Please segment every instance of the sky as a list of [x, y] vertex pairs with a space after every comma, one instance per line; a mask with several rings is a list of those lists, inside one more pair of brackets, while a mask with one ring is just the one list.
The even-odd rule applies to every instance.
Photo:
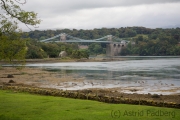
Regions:
[[[84, 29], [107, 28], [116, 28], [125, 27], [140, 26], [150, 28], [159, 28], [164, 27], [162, 28], [173, 27], [180, 27], [180, 0], [27, 0], [27, 3], [25, 5], [21, 6], [23, 10], [30, 11], [38, 12], [38, 16], [42, 21], [38, 28], [32, 28], [35, 30], [60, 29]], [[29, 30], [26, 26], [20, 23], [21, 30]]]

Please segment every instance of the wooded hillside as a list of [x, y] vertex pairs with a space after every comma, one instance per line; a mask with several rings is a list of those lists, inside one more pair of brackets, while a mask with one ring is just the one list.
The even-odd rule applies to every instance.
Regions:
[[[142, 56], [149, 55], [180, 55], [180, 28], [163, 29], [161, 28], [153, 29], [142, 27], [122, 27], [120, 28], [105, 28], [89, 30], [84, 30], [80, 29], [80, 30], [75, 29], [69, 30], [71, 29], [53, 30], [45, 30], [41, 31], [37, 30], [24, 33], [23, 37], [33, 39], [34, 43], [31, 41], [29, 48], [33, 46], [38, 47], [38, 49], [42, 49], [47, 54], [44, 56], [57, 57], [57, 53], [60, 52], [60, 46], [57, 50], [57, 43], [46, 43], [46, 46], [50, 47], [48, 48], [50, 49], [54, 49], [51, 51], [59, 51], [53, 55], [47, 52], [51, 50], [46, 51], [44, 47], [44, 43], [38, 43], [39, 40], [41, 40], [52, 37], [61, 33], [65, 33], [70, 35], [76, 37], [84, 39], [95, 39], [106, 36], [107, 35], [111, 35], [131, 41], [130, 42], [126, 48], [125, 48], [121, 51], [120, 55], [144, 55]], [[85, 51], [91, 54], [101, 54], [101, 53], [105, 54], [105, 47], [107, 47], [103, 44], [97, 43], [85, 43], [90, 46], [88, 51]], [[77, 44], [69, 44], [70, 46], [68, 46], [63, 44], [63, 46], [64, 46], [68, 47], [66, 49], [78, 50], [77, 45]], [[75, 48], [71, 47], [71, 45], [76, 45], [76, 47]], [[135, 45], [130, 44], [135, 41]], [[32, 52], [30, 48], [28, 53]], [[68, 52], [71, 53], [72, 55], [72, 52]], [[61, 46], [62, 44], [59, 44]]]

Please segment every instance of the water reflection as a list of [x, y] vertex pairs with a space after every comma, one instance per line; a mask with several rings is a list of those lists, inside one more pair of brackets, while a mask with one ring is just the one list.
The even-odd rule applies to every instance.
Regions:
[[[164, 90], [168, 88], [178, 89], [175, 91], [179, 93], [178, 88], [180, 88], [180, 58], [156, 58], [152, 57], [138, 58], [139, 60], [138, 61], [135, 57], [135, 60], [131, 57], [124, 61], [106, 62], [81, 62], [59, 63], [51, 63], [31, 64], [27, 64], [27, 66], [32, 67], [40, 67], [48, 71], [56, 72], [60, 74], [58, 75], [61, 75], [56, 77], [60, 77], [62, 75], [73, 76], [77, 78], [83, 78], [85, 82], [80, 84], [84, 84], [85, 88], [88, 88], [87, 84], [91, 85], [92, 88], [92, 83], [89, 82], [93, 82], [94, 86], [97, 85], [96, 87], [101, 86], [105, 87], [109, 86], [118, 87], [141, 87], [142, 90], [148, 91], [149, 89], [153, 90], [154, 89], [160, 89]], [[104, 86], [101, 84], [105, 84]], [[83, 88], [82, 86], [79, 88]]]

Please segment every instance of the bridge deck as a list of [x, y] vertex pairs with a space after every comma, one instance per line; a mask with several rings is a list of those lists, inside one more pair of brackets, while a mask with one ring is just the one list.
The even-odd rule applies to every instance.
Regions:
[[[64, 41], [54, 41], [54, 42], [58, 42], [71, 43], [82, 43], [80, 42], [85, 43], [113, 43], [110, 41], [97, 41], [89, 40], [79, 41], [71, 40], [68, 40]], [[53, 41], [46, 41], [48, 42], [52, 42]]]
[[[39, 41], [42, 42], [59, 42], [74, 43], [109, 43], [120, 44], [124, 44], [122, 43], [126, 41], [127, 40], [123, 40], [114, 36], [110, 35], [105, 36], [97, 39], [89, 40], [82, 39], [75, 37], [72, 36], [65, 33], [60, 33], [62, 34], [59, 34], [50, 38], [42, 40]], [[60, 40], [56, 41], [58, 40], [54, 40], [52, 39], [58, 38], [60, 37]], [[120, 42], [117, 42], [118, 41]]]

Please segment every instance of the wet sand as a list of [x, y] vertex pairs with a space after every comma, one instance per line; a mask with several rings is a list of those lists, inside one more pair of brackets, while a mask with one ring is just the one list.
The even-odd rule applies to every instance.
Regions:
[[[135, 82], [129, 81], [125, 82], [109, 80], [108, 81], [100, 80], [87, 80], [83, 77], [79, 78], [79, 76], [75, 74], [74, 74], [70, 76], [65, 73], [61, 73], [49, 71], [43, 70], [45, 69], [36, 68], [32, 68], [26, 67], [21, 70], [17, 70], [16, 68], [10, 67], [4, 67], [0, 69], [0, 81], [1, 83], [10, 81], [11, 80], [15, 81], [17, 83], [21, 83], [34, 86], [46, 88], [53, 88], [65, 90], [73, 90], [94, 89], [110, 89], [115, 90], [119, 92], [133, 94], [131, 93], [144, 94], [149, 94], [147, 93], [153, 94], [157, 94], [170, 95], [168, 94], [180, 95], [180, 87], [174, 86], [174, 84], [167, 84], [160, 81], [151, 85], [150, 85], [144, 81], [140, 80]], [[13, 78], [8, 78], [7, 76], [9, 75], [13, 75]]]
[[[26, 67], [21, 70], [17, 70], [16, 68], [8, 67], [3, 67], [1, 68], [0, 69], [0, 84], [4, 84], [10, 82], [8, 81], [12, 80], [18, 85], [26, 85], [51, 89], [49, 88], [64, 90], [76, 91], [79, 90], [83, 92], [87, 90], [90, 90], [95, 92], [104, 93], [117, 96], [124, 96], [130, 98], [135, 98], [139, 99], [139, 98], [143, 99], [147, 99], [159, 101], [165, 100], [171, 102], [179, 103], [180, 105], [180, 89], [179, 87], [175, 87], [172, 85], [166, 85], [163, 83], [166, 86], [162, 86], [162, 83], [157, 83], [157, 86], [145, 86], [147, 85], [143, 81], [139, 81], [136, 86], [128, 86], [128, 81], [126, 84], [122, 84], [119, 82], [114, 82], [112, 81], [104, 83], [103, 81], [95, 81], [91, 80], [89, 81], [84, 78], [80, 78], [76, 75], [69, 76], [65, 74], [60, 74], [56, 72], [51, 72], [38, 68], [32, 68]], [[157, 93], [159, 97], [153, 99], [153, 95], [157, 95]]]

